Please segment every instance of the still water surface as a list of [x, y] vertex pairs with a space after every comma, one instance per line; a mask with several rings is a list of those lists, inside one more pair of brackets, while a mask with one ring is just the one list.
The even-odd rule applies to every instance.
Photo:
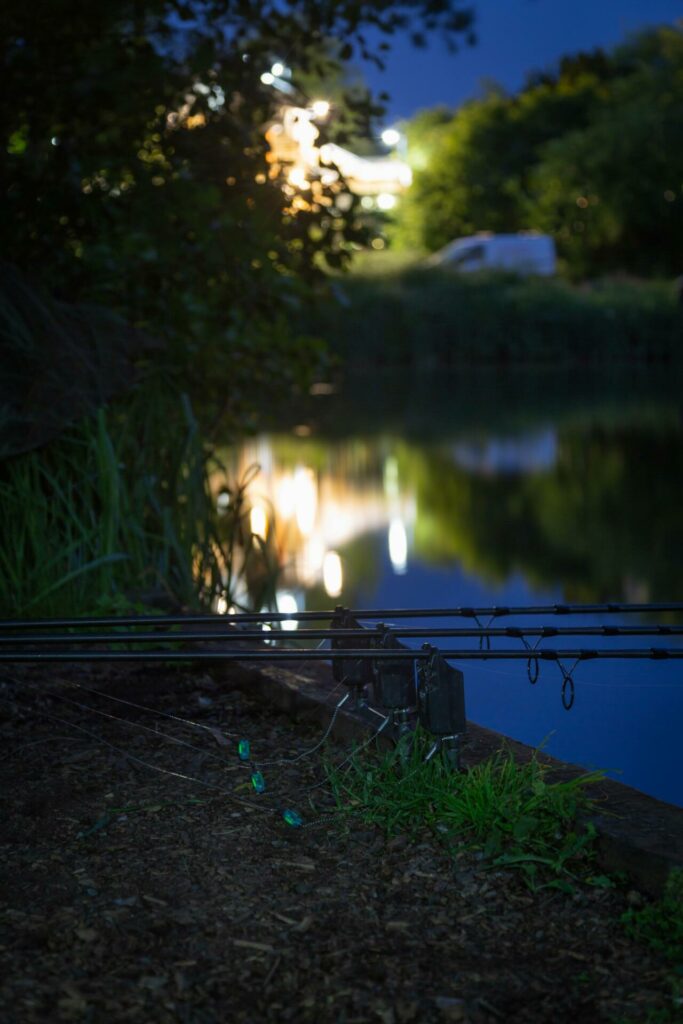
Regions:
[[[487, 373], [460, 377], [381, 377], [347, 382], [334, 395], [324, 386], [280, 429], [243, 443], [233, 459], [233, 471], [241, 475], [255, 462], [262, 468], [252, 487], [254, 533], [270, 532], [284, 568], [277, 599], [282, 611], [327, 608], [339, 603], [354, 608], [428, 607], [618, 601], [683, 601], [683, 410], [680, 382], [646, 373], [598, 379], [555, 375], [495, 376]], [[576, 672], [576, 703], [568, 713], [559, 700], [562, 677], [558, 665], [543, 663], [537, 685], [529, 685], [525, 662], [464, 663], [469, 719], [579, 764], [608, 769], [616, 777], [659, 798], [683, 805], [683, 662], [619, 661], [581, 664]], [[627, 646], [629, 639], [610, 640], [567, 641], [573, 646]], [[639, 622], [633, 617], [590, 618], [590, 624]], [[559, 625], [589, 622], [563, 617]]]

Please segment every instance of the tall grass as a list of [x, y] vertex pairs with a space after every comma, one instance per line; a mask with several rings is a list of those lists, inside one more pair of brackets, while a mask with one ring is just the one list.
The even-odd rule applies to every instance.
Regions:
[[8, 618], [111, 612], [141, 605], [206, 608], [222, 597], [226, 604], [273, 604], [277, 566], [264, 542], [252, 536], [248, 526], [249, 507], [244, 482], [233, 484], [231, 505], [219, 518], [212, 491], [212, 476], [219, 468], [210, 451], [205, 448], [188, 399], [147, 387], [130, 399], [83, 421], [44, 448], [6, 460], [0, 468], [0, 506], [4, 525], [0, 537], [0, 614]]
[[354, 275], [333, 286], [338, 301], [320, 309], [315, 328], [329, 341], [333, 352], [353, 367], [386, 366], [411, 366], [426, 369], [439, 366], [562, 365], [603, 365], [681, 361], [683, 357], [683, 313], [677, 306], [674, 288], [667, 282], [597, 282], [587, 286], [573, 286], [563, 281], [498, 274], [460, 275], [449, 269], [416, 267]]
[[211, 449], [206, 446], [189, 400], [178, 388], [186, 385], [187, 347], [180, 352], [136, 330], [104, 310], [56, 301], [11, 267], [4, 266], [0, 287], [0, 470], [0, 614], [9, 617], [117, 611], [137, 605], [209, 607], [222, 598], [225, 603], [272, 603], [277, 567], [267, 546], [249, 532], [245, 481], [233, 483], [231, 505], [219, 517], [213, 495], [213, 477], [220, 469]]
[[432, 831], [450, 844], [476, 846], [494, 865], [521, 869], [530, 885], [535, 888], [540, 878], [550, 876], [552, 885], [562, 876], [572, 876], [590, 860], [593, 829], [580, 829], [576, 820], [590, 805], [584, 789], [603, 776], [599, 771], [566, 781], [552, 781], [552, 770], [534, 755], [527, 764], [518, 763], [510, 752], [502, 752], [464, 772], [454, 773], [441, 755], [424, 762], [431, 741], [418, 729], [408, 755], [400, 746], [387, 753], [354, 757], [346, 770], [328, 769], [328, 775], [338, 807], [384, 829], [387, 833]]

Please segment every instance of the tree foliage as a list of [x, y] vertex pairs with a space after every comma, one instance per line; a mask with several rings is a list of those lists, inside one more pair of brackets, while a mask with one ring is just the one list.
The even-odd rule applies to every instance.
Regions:
[[409, 127], [410, 148], [415, 154], [415, 182], [398, 215], [395, 239], [407, 245], [435, 249], [456, 237], [487, 230], [501, 232], [535, 229], [552, 233], [572, 275], [586, 275], [619, 268], [643, 274], [679, 274], [683, 263], [683, 30], [663, 27], [640, 36], [608, 55], [600, 51], [563, 58], [556, 72], [533, 75], [518, 95], [511, 96], [494, 86], [447, 118], [443, 111], [419, 115]]
[[[296, 378], [295, 356], [302, 363], [316, 359], [312, 345], [294, 346], [286, 321], [293, 305], [303, 302], [302, 287], [316, 279], [322, 267], [343, 265], [351, 244], [363, 238], [355, 203], [341, 210], [331, 189], [321, 190], [317, 202], [292, 202], [268, 162], [264, 129], [283, 97], [261, 81], [261, 75], [279, 57], [310, 76], [330, 69], [329, 38], [339, 39], [338, 61], [359, 55], [381, 62], [381, 50], [372, 54], [363, 33], [369, 28], [388, 37], [401, 27], [422, 26], [454, 38], [469, 28], [471, 16], [460, 0], [386, 0], [382, 2], [291, 0], [287, 4], [254, 0], [120, 0], [91, 5], [79, 0], [38, 0], [33, 5], [6, 0], [0, 13], [3, 88], [0, 97], [0, 121], [4, 138], [0, 177], [6, 212], [0, 222], [0, 247], [4, 256], [62, 301], [99, 303], [123, 315], [128, 322], [165, 338], [176, 357], [173, 365], [185, 384], [189, 376], [208, 388], [212, 378], [230, 379], [232, 397], [270, 378], [281, 387]], [[368, 97], [354, 97], [347, 116], [361, 123], [374, 115]]]

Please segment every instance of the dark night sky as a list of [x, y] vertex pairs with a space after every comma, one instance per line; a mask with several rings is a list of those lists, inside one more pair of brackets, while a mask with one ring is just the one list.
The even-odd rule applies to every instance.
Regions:
[[472, 0], [477, 13], [478, 44], [474, 48], [462, 47], [456, 55], [449, 54], [439, 39], [434, 39], [426, 50], [415, 49], [408, 40], [396, 38], [384, 74], [369, 65], [363, 68], [366, 80], [375, 93], [385, 89], [391, 96], [386, 122], [413, 114], [418, 110], [440, 104], [455, 106], [477, 94], [482, 79], [494, 79], [512, 92], [522, 86], [527, 71], [551, 67], [563, 54], [600, 47], [608, 48], [620, 42], [627, 34], [656, 24], [671, 23], [683, 16], [683, 0]]

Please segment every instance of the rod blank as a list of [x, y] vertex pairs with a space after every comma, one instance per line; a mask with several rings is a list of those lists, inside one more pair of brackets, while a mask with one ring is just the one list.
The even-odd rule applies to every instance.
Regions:
[[608, 614], [639, 614], [672, 612], [683, 613], [683, 602], [642, 604], [610, 603], [576, 605], [566, 604], [519, 606], [503, 606], [402, 609], [381, 609], [359, 610], [335, 609], [318, 611], [238, 613], [230, 615], [185, 615], [60, 618], [0, 621], [0, 630], [24, 630], [118, 626], [162, 626], [196, 624], [237, 624], [242, 623], [295, 621], [324, 621], [332, 619], [342, 611], [357, 619], [379, 620], [405, 618], [472, 618], [485, 617], [496, 618], [512, 616]]
[[[158, 650], [126, 651], [26, 649], [20, 650], [0, 650], [0, 662], [158, 661], [172, 662], [215, 661], [330, 661], [332, 657], [355, 660], [393, 661], [422, 660], [429, 658], [434, 650], [406, 649], [345, 649], [339, 652], [324, 650], [288, 650], [262, 649], [243, 649], [178, 651]], [[530, 658], [547, 661], [607, 659], [650, 659], [654, 660], [683, 659], [683, 648], [653, 648], [600, 650], [582, 649], [553, 650], [540, 648], [533, 650], [438, 650], [442, 658], [449, 660], [526, 660]]]
[[[0, 635], [0, 645], [29, 642], [33, 644], [131, 643], [188, 642], [238, 642], [270, 639], [284, 641], [380, 638], [382, 634], [369, 629], [304, 629], [295, 631], [277, 631], [269, 637], [267, 631], [230, 629], [219, 632], [190, 632], [186, 631], [141, 633], [130, 632], [122, 633], [43, 634], [31, 635], [29, 641], [12, 634]], [[527, 637], [550, 638], [565, 636], [591, 636], [612, 637], [635, 636], [683, 636], [683, 627], [658, 624], [653, 626], [519, 627], [435, 628], [423, 627], [389, 628], [391, 635], [397, 638], [484, 638], [488, 637], [523, 638]]]

